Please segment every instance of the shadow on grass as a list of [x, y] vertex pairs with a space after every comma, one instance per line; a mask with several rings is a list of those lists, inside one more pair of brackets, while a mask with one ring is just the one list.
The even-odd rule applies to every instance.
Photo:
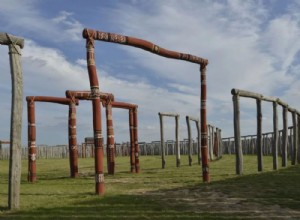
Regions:
[[[242, 219], [252, 217], [254, 219], [263, 216], [267, 219], [271, 219], [275, 217], [282, 218], [296, 219], [300, 218], [300, 166], [296, 165], [282, 170], [238, 177], [211, 183], [212, 184], [199, 184], [191, 187], [187, 187], [163, 190], [163, 189], [128, 195], [107, 195], [103, 197], [99, 197], [90, 195], [88, 199], [81, 201], [80, 197], [84, 195], [78, 195], [79, 198], [74, 199], [73, 204], [69, 204], [62, 207], [48, 208], [42, 208], [13, 212], [7, 212], [0, 215], [0, 219]], [[288, 209], [292, 214], [286, 212]], [[235, 206], [235, 211], [231, 211]]]

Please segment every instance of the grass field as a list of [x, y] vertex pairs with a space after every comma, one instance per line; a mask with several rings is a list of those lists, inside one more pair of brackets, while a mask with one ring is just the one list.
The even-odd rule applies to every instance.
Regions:
[[244, 156], [244, 176], [235, 176], [235, 156], [224, 155], [222, 159], [210, 163], [211, 183], [207, 184], [202, 183], [201, 168], [196, 162], [190, 167], [186, 156], [182, 156], [182, 166], [176, 169], [174, 156], [167, 156], [166, 169], [162, 170], [160, 156], [140, 157], [142, 173], [138, 174], [129, 173], [129, 157], [116, 157], [116, 174], [112, 176], [105, 175], [106, 192], [104, 197], [94, 195], [94, 162], [93, 158], [79, 159], [79, 168], [80, 176], [75, 179], [69, 178], [68, 159], [47, 159], [37, 161], [37, 171], [38, 181], [33, 184], [27, 182], [27, 161], [23, 161], [21, 192], [21, 209], [13, 212], [7, 210], [8, 176], [8, 161], [0, 161], [0, 219], [300, 219], [300, 165], [283, 168], [278, 171], [272, 171], [272, 157], [264, 157], [264, 170], [261, 174], [257, 172], [257, 161], [256, 156]]

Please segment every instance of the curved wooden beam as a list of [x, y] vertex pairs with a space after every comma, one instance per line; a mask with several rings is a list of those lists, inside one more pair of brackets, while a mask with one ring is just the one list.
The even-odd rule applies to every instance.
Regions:
[[18, 45], [22, 50], [24, 46], [24, 40], [25, 39], [21, 38], [5, 33], [0, 33], [0, 44], [4, 45], [8, 45], [13, 44]]
[[183, 53], [165, 49], [156, 45], [151, 42], [141, 39], [133, 37], [126, 36], [118, 34], [105, 32], [89, 29], [84, 29], [82, 34], [85, 39], [91, 38], [95, 40], [103, 41], [120, 44], [136, 47], [150, 52], [164, 57], [186, 61], [203, 65], [207, 65], [209, 60], [194, 55]]
[[[65, 105], [69, 105], [73, 100], [69, 98], [56, 97], [46, 96], [27, 96], [26, 99], [27, 102], [31, 101], [38, 102], [45, 102], [61, 104]], [[79, 105], [79, 103], [78, 99], [74, 100], [74, 101], [76, 105]]]

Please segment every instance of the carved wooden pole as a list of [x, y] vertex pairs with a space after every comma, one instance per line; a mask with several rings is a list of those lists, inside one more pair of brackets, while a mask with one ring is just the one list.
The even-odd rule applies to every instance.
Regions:
[[261, 101], [260, 99], [256, 99], [257, 109], [257, 153], [258, 167], [258, 171], [262, 171], [263, 169], [263, 163], [262, 156], [263, 158], [262, 143], [262, 116]]
[[288, 114], [288, 108], [287, 106], [283, 106], [283, 113], [282, 111], [283, 117], [283, 131], [282, 138], [283, 142], [282, 147], [282, 167], [286, 167], [287, 165], [287, 152], [288, 136]]
[[210, 182], [209, 170], [208, 155], [208, 145], [207, 141], [208, 137], [207, 130], [207, 125], [206, 106], [207, 93], [206, 84], [206, 64], [201, 64], [200, 66], [201, 80], [201, 108], [200, 112], [201, 122], [201, 144], [202, 164], [202, 170], [203, 182]]
[[192, 155], [191, 151], [192, 147], [192, 136], [191, 131], [190, 120], [189, 116], [186, 116], [187, 129], [188, 133], [188, 154], [189, 166], [192, 166]]
[[129, 121], [130, 137], [130, 162], [131, 166], [130, 168], [131, 172], [134, 172], [135, 170], [135, 152], [134, 135], [134, 118], [133, 113], [134, 115], [134, 111], [135, 110], [131, 109], [129, 111]]
[[0, 44], [8, 45], [9, 51], [9, 55], [11, 75], [12, 82], [11, 115], [10, 140], [10, 149], [9, 172], [9, 182], [8, 205], [9, 209], [19, 209], [20, 193], [21, 169], [21, 142], [22, 120], [22, 109], [23, 85], [22, 73], [21, 58], [21, 50], [24, 46], [24, 40], [20, 38], [4, 33], [0, 33]]
[[29, 182], [35, 182], [36, 180], [36, 134], [35, 115], [35, 105], [34, 98], [30, 99], [27, 99], [27, 103], [28, 123], [28, 176], [27, 178]]
[[133, 121], [134, 131], [133, 129], [134, 137], [134, 142], [135, 158], [135, 171], [136, 173], [140, 173], [140, 167], [139, 156], [139, 152], [138, 135], [138, 115], [137, 117], [138, 113], [137, 106], [133, 109]]
[[166, 168], [165, 167], [166, 162], [165, 161], [165, 149], [164, 144], [165, 146], [164, 139], [164, 132], [163, 119], [163, 115], [161, 113], [157, 113], [159, 114], [160, 124], [160, 128], [161, 144], [161, 149], [162, 165], [162, 169]]
[[243, 154], [241, 145], [240, 126], [240, 114], [239, 95], [237, 94], [233, 94], [233, 99], [234, 119], [233, 124], [234, 122], [234, 136], [235, 142], [234, 140], [235, 145], [236, 161], [236, 174], [239, 175], [243, 174]]
[[92, 98], [93, 114], [93, 127], [94, 133], [95, 155], [95, 183], [96, 181], [95, 188], [96, 194], [103, 195], [105, 190], [104, 181], [104, 172], [103, 159], [104, 155], [103, 148], [103, 138], [102, 134], [101, 113], [100, 96], [98, 95], [99, 91], [99, 87], [98, 78], [97, 74], [96, 69], [94, 54], [94, 32], [89, 32], [86, 28], [83, 32], [83, 37], [86, 38], [87, 60], [87, 65], [90, 83], [91, 92], [93, 99]]
[[112, 107], [110, 103], [107, 103], [106, 110], [106, 115], [107, 133], [107, 158], [108, 174], [114, 175], [115, 173], [115, 157], [114, 138], [114, 133], [113, 124], [112, 111]]
[[294, 165], [296, 164], [297, 158], [298, 142], [298, 138], [297, 133], [298, 135], [297, 117], [296, 111], [292, 111], [293, 130], [293, 138], [292, 151], [291, 164]]
[[278, 106], [277, 102], [273, 102], [273, 132], [274, 132], [272, 148], [273, 162], [273, 169], [276, 170], [278, 169], [278, 147], [279, 139], [278, 122], [278, 115], [277, 106]]
[[68, 131], [69, 139], [69, 152], [70, 172], [70, 176], [74, 178], [78, 176], [78, 152], [76, 128], [76, 101], [74, 100], [72, 100], [69, 105], [69, 127]]

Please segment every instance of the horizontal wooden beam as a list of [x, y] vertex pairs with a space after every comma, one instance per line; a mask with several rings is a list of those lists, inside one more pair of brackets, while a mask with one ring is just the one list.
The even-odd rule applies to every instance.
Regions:
[[21, 50], [24, 46], [24, 39], [22, 38], [17, 37], [12, 35], [6, 34], [8, 33], [0, 33], [0, 44], [5, 45], [15, 44], [19, 46], [20, 46]]

